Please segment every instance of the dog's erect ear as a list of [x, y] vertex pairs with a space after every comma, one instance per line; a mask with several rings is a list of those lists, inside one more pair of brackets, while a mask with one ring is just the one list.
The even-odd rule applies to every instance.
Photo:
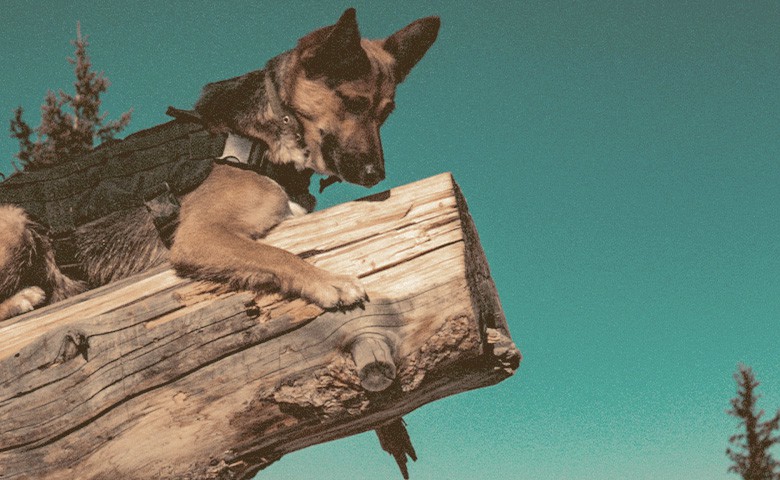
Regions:
[[440, 18], [433, 16], [417, 20], [387, 38], [382, 47], [396, 58], [395, 72], [397, 83], [402, 82], [414, 66], [424, 55], [437, 38], [440, 25]]
[[356, 13], [353, 7], [344, 12], [336, 24], [319, 30], [310, 35], [311, 40], [315, 44], [306, 48], [301, 60], [306, 71], [311, 77], [323, 75], [336, 80], [351, 80], [361, 77], [370, 71], [370, 62], [366, 53], [361, 46], [361, 38], [356, 19]]

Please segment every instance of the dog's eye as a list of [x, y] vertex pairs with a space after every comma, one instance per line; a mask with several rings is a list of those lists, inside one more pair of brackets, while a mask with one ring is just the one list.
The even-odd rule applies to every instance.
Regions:
[[355, 97], [351, 97], [343, 96], [342, 99], [344, 104], [347, 111], [353, 114], [361, 114], [365, 112], [370, 106], [370, 100], [366, 97], [359, 96]]
[[379, 117], [380, 123], [383, 123], [388, 117], [391, 114], [395, 107], [395, 103], [393, 101], [389, 101], [385, 106], [380, 113]]

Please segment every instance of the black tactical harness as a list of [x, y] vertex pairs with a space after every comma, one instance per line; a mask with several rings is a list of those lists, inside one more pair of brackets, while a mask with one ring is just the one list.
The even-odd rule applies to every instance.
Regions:
[[145, 207], [166, 246], [170, 246], [178, 223], [179, 199], [200, 185], [210, 173], [215, 163], [246, 169], [271, 178], [284, 188], [290, 200], [310, 211], [314, 208], [315, 200], [308, 190], [312, 170], [297, 171], [293, 164], [278, 165], [267, 161], [268, 146], [262, 142], [255, 142], [250, 162], [245, 163], [229, 158], [217, 160], [224, 150], [226, 136], [210, 134], [201, 124], [197, 115], [192, 112], [169, 108], [168, 113], [176, 120], [130, 135], [125, 139], [105, 143], [88, 153], [57, 166], [16, 173], [0, 183], [0, 204], [13, 204], [22, 207], [34, 221], [44, 227], [52, 240], [58, 265], [62, 268], [77, 267], [76, 248], [73, 234], [77, 228], [121, 212]]

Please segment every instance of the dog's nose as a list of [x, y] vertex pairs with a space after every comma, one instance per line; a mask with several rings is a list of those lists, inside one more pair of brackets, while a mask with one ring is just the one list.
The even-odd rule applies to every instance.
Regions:
[[383, 169], [374, 165], [369, 164], [363, 167], [360, 176], [361, 184], [366, 186], [371, 187], [375, 185], [385, 178]]

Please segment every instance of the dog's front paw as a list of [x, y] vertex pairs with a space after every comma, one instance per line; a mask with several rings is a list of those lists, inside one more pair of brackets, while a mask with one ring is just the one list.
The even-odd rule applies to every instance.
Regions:
[[360, 305], [369, 299], [362, 284], [358, 278], [347, 275], [336, 275], [325, 272], [324, 271], [320, 278], [314, 281], [308, 282], [301, 291], [302, 296], [321, 307], [326, 309], [341, 308], [346, 308]]
[[41, 288], [34, 286], [22, 289], [6, 300], [0, 303], [0, 320], [8, 318], [31, 311], [36, 307], [44, 303], [46, 299], [46, 294]]
[[24, 289], [18, 292], [14, 296], [19, 314], [31, 311], [36, 307], [40, 305], [45, 301], [46, 295], [42, 289], [36, 286], [32, 286]]

